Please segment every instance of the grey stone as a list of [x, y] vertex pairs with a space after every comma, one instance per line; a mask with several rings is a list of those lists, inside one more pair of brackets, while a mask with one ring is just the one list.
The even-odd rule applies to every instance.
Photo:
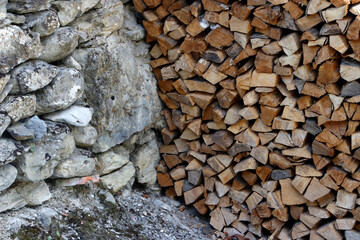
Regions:
[[9, 164], [5, 164], [7, 165], [0, 166], [0, 191], [2, 191], [8, 188], [15, 182], [17, 175], [17, 169], [13, 166]]
[[81, 147], [89, 147], [93, 145], [96, 141], [98, 136], [98, 134], [96, 130], [93, 126], [89, 125], [88, 125], [84, 127], [74, 127], [73, 130], [73, 134], [75, 141], [76, 146]]
[[70, 1], [57, 1], [53, 4], [57, 12], [58, 16], [61, 26], [65, 26], [74, 20], [79, 14], [81, 10], [80, 8], [81, 4], [80, 2]]
[[9, 231], [11, 231], [13, 233], [18, 233], [18, 232], [21, 228], [22, 226], [26, 226], [30, 224], [26, 220], [16, 217], [14, 217], [10, 219], [8, 223], [8, 227]]
[[21, 119], [33, 116], [35, 114], [36, 106], [36, 99], [35, 95], [24, 95], [22, 96], [8, 96], [0, 106], [0, 110], [7, 113], [10, 118], [11, 118], [13, 124]]
[[18, 148], [20, 147], [12, 141], [8, 139], [4, 138], [0, 138], [0, 166], [3, 165], [13, 162], [22, 152], [22, 149]]
[[7, 6], [8, 11], [10, 12], [23, 13], [36, 12], [44, 10], [49, 9], [53, 0], [9, 0], [9, 2]]
[[56, 12], [51, 10], [47, 11], [43, 11], [36, 13], [31, 13], [26, 15], [26, 21], [22, 28], [30, 28], [32, 32], [33, 31], [39, 33], [41, 37], [48, 36], [55, 32], [60, 26], [59, 18], [58, 17]]
[[25, 140], [27, 140], [35, 138], [34, 131], [34, 130], [26, 128], [24, 123], [17, 123], [7, 128], [7, 130], [13, 138], [20, 141]]
[[36, 110], [38, 114], [53, 112], [59, 110], [64, 109], [72, 105], [76, 100], [82, 96], [84, 89], [84, 80], [82, 74], [78, 71], [74, 69], [70, 68], [59, 68], [59, 72], [50, 84], [36, 93], [37, 106]]
[[71, 56], [81, 65], [86, 84], [85, 92], [82, 99], [95, 110], [91, 124], [97, 127], [99, 134], [97, 141], [92, 148], [94, 152], [104, 152], [116, 145], [120, 144], [137, 132], [139, 132], [150, 126], [158, 123], [160, 119], [161, 105], [157, 93], [156, 81], [153, 76], [149, 61], [149, 55], [143, 55], [136, 57], [133, 49], [140, 47], [131, 42], [126, 42], [126, 44], [118, 44], [124, 39], [114, 33], [107, 40], [107, 45], [99, 47], [76, 49]]
[[66, 67], [73, 68], [79, 71], [83, 70], [82, 69], [81, 66], [75, 59], [70, 56], [67, 56], [67, 57], [61, 60], [61, 61]]
[[72, 28], [68, 27], [62, 27], [58, 29], [51, 35], [43, 38], [41, 42], [43, 45], [44, 50], [38, 59], [48, 62], [51, 62], [59, 60], [69, 55], [76, 48], [78, 44], [78, 40], [79, 36], [77, 31]]
[[54, 210], [53, 209], [44, 207], [37, 211], [37, 217], [41, 224], [42, 225], [46, 227], [49, 227], [51, 225], [52, 219], [58, 215], [58, 213]]
[[360, 232], [353, 230], [349, 230], [351, 231], [345, 231], [345, 239], [348, 240], [360, 240]]
[[12, 21], [10, 22], [13, 24], [21, 24], [25, 23], [26, 19], [25, 16], [21, 15], [14, 14], [10, 13], [7, 13], [7, 18]]
[[7, 16], [7, 12], [6, 5], [8, 1], [6, 0], [0, 0], [0, 21], [5, 20]]
[[146, 184], [147, 186], [154, 185], [156, 182], [156, 170], [155, 168], [158, 163], [160, 159], [160, 156], [157, 144], [155, 139], [153, 139], [153, 140], [146, 144], [139, 147], [131, 156], [131, 161], [133, 162], [136, 169], [136, 177], [137, 181], [141, 184]]
[[[93, 8], [99, 3], [101, 2], [99, 1], [101, 0], [77, 0], [75, 1], [81, 3], [80, 8], [81, 14], [82, 14], [88, 11]], [[107, 2], [111, 3], [111, 1], [101, 1], [102, 2], [108, 3]], [[103, 4], [102, 6], [98, 6], [100, 7], [104, 7]]]
[[0, 93], [2, 92], [9, 81], [10, 79], [10, 75], [8, 74], [0, 74]]
[[34, 135], [36, 139], [40, 139], [46, 134], [47, 130], [47, 126], [45, 122], [46, 121], [41, 120], [38, 116], [33, 116], [35, 117], [30, 118], [25, 121], [25, 127], [34, 131]]
[[69, 124], [73, 126], [82, 127], [84, 127], [89, 124], [90, 121], [92, 117], [93, 111], [91, 108], [84, 107], [80, 106], [76, 106], [74, 105], [66, 109], [45, 115], [44, 114], [44, 118], [53, 121], [61, 122]]
[[135, 175], [135, 169], [132, 163], [130, 162], [129, 162], [119, 170], [111, 173], [100, 177], [100, 182], [102, 186], [109, 190], [113, 193], [115, 193], [119, 191], [128, 184]]
[[99, 190], [99, 192], [97, 193], [101, 201], [106, 204], [110, 204], [114, 206], [117, 206], [117, 203], [113, 195], [109, 192], [105, 190]]
[[30, 118], [25, 121], [25, 127], [34, 131], [34, 135], [36, 139], [41, 139], [46, 134], [47, 128], [45, 121], [40, 119], [38, 116], [33, 116], [35, 117]]
[[11, 93], [14, 94], [23, 93], [21, 94], [32, 92], [42, 88], [49, 84], [55, 77], [58, 73], [58, 68], [45, 62], [37, 60], [32, 60], [34, 61], [29, 61], [22, 64], [18, 66], [11, 71], [11, 82], [13, 86]]
[[0, 114], [0, 138], [4, 132], [10, 124], [11, 122], [11, 121], [10, 117], [4, 114]]
[[72, 155], [67, 159], [63, 161], [55, 168], [54, 173], [52, 177], [57, 178], [65, 178], [78, 177], [92, 175], [95, 169], [96, 159], [92, 157], [91, 158], [91, 153], [84, 150], [82, 150], [76, 149]]
[[122, 167], [130, 161], [129, 158], [129, 152], [125, 149], [122, 150], [124, 151], [120, 151], [120, 147], [118, 147], [118, 152], [116, 153], [112, 150], [106, 151], [108, 152], [102, 153], [97, 155], [98, 162], [98, 166], [97, 168], [101, 175], [109, 173], [113, 171]]
[[[124, 15], [122, 2], [115, 2], [117, 3], [107, 4], [102, 7], [92, 11], [90, 11], [75, 19], [69, 26], [75, 28], [79, 33], [79, 42], [82, 43], [87, 42], [97, 37], [106, 37], [115, 31], [121, 28], [123, 21], [123, 15]], [[84, 11], [86, 6], [81, 6]]]
[[0, 194], [0, 212], [3, 212], [7, 210], [13, 209], [17, 209], [23, 207], [27, 205], [36, 206], [34, 205], [39, 205], [51, 198], [51, 194], [47, 185], [44, 181], [41, 181], [37, 183], [20, 183], [13, 187], [4, 191], [4, 192]]
[[125, 5], [124, 8], [128, 11], [124, 11], [124, 20], [123, 31], [127, 38], [134, 41], [138, 41], [144, 38], [146, 34], [144, 27], [137, 23], [137, 20], [135, 16], [134, 12], [130, 11], [129, 7], [131, 7], [129, 5]]
[[10, 93], [13, 86], [11, 83], [10, 83], [6, 84], [6, 85], [3, 90], [0, 94], [0, 102], [1, 104], [8, 95]]
[[0, 57], [0, 73], [5, 73], [9, 72], [12, 68], [21, 63], [29, 59], [38, 57], [41, 53], [42, 49], [42, 45], [40, 41], [40, 36], [36, 33], [32, 33], [26, 34], [23, 30], [16, 26], [7, 26], [9, 27], [0, 28]]
[[29, 140], [23, 143], [28, 150], [29, 151], [18, 157], [15, 163], [19, 173], [17, 179], [24, 181], [29, 181], [36, 182], [50, 177], [53, 175], [54, 169], [63, 159], [69, 157], [75, 149], [75, 144], [69, 128], [65, 124], [52, 122], [46, 122], [47, 126], [47, 133], [39, 140]]

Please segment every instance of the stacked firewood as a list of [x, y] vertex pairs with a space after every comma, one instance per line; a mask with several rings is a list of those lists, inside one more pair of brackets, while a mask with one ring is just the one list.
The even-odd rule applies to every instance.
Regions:
[[165, 188], [168, 196], [183, 197], [186, 204], [192, 205], [202, 214], [210, 214], [210, 224], [219, 231], [242, 235], [250, 239], [309, 239], [313, 240], [324, 239], [339, 240], [360, 230], [360, 169], [360, 132], [358, 128], [360, 117], [360, 84], [357, 80], [360, 76], [360, 5], [359, 0], [252, 0], [243, 1], [217, 0], [187, 1], [183, 0], [134, 0], [135, 9], [144, 17], [142, 22], [147, 32], [146, 41], [151, 44], [152, 67], [158, 81], [159, 95], [167, 107], [162, 113], [168, 125], [161, 132], [164, 143], [160, 148], [163, 160], [157, 168], [159, 185]]

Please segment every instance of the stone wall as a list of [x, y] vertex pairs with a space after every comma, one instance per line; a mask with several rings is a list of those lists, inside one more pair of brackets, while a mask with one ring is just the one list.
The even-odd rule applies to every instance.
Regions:
[[83, 184], [89, 181], [95, 182], [115, 193], [125, 188], [129, 189], [135, 181], [149, 187], [156, 183], [156, 173], [155, 166], [160, 158], [154, 129], [161, 127], [162, 123], [160, 116], [161, 105], [157, 95], [156, 84], [149, 63], [148, 46], [143, 41], [145, 34], [144, 29], [137, 23], [131, 4], [118, 0], [79, 0], [65, 1], [43, 0], [0, 0], [0, 173], [0, 212], [29, 205], [37, 205], [51, 198], [48, 182], [55, 182], [57, 186], [67, 186]]

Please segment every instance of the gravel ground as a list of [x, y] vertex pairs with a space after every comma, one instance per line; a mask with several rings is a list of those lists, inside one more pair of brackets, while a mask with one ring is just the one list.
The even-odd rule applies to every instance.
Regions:
[[68, 188], [55, 188], [50, 186], [53, 197], [47, 202], [41, 206], [24, 208], [0, 214], [0, 239], [14, 239], [25, 240], [42, 239], [46, 240], [61, 239], [67, 240], [80, 239], [88, 240], [103, 239], [139, 240], [146, 239], [182, 240], [189, 239], [193, 240], [216, 239], [215, 235], [206, 218], [199, 215], [194, 208], [186, 208], [182, 211], [183, 207], [180, 202], [172, 200], [153, 191], [138, 189], [123, 192], [122, 196], [113, 197], [110, 193], [91, 185], [92, 186], [80, 186]]

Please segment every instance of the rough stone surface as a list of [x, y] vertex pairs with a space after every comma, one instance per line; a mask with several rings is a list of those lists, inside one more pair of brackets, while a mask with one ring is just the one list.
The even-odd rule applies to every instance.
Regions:
[[54, 4], [55, 9], [56, 7], [58, 17], [60, 22], [61, 27], [62, 26], [65, 26], [71, 22], [77, 17], [80, 12], [81, 9], [80, 8], [81, 3], [80, 2], [70, 1], [56, 1]]
[[97, 155], [98, 163], [97, 169], [101, 175], [109, 173], [115, 170], [120, 168], [129, 162], [129, 151], [122, 147], [118, 147], [117, 149], [117, 153], [116, 153], [112, 150], [106, 151], [108, 152], [102, 153]]
[[6, 189], [12, 185], [15, 182], [17, 174], [17, 169], [13, 166], [10, 164], [5, 164], [7, 165], [0, 166], [0, 191], [2, 191]]
[[84, 80], [81, 73], [75, 69], [69, 68], [59, 68], [59, 72], [50, 84], [38, 92], [36, 94], [37, 106], [36, 110], [38, 114], [53, 112], [59, 110], [64, 109], [72, 105], [76, 100], [82, 96], [84, 87]]
[[30, 28], [31, 30], [39, 33], [41, 37], [48, 36], [55, 32], [60, 26], [60, 23], [57, 15], [55, 11], [49, 10], [51, 11], [44, 11], [37, 13], [26, 14], [26, 21], [24, 25], [23, 24], [23, 28]]
[[22, 96], [8, 96], [0, 106], [0, 110], [7, 113], [8, 115], [11, 119], [13, 123], [17, 122], [21, 119], [29, 117], [34, 115], [35, 114], [36, 106], [36, 99], [35, 95], [26, 95]]
[[59, 178], [64, 178], [79, 177], [83, 176], [92, 175], [95, 169], [96, 159], [93, 157], [91, 157], [91, 153], [84, 150], [75, 150], [73, 154], [67, 159], [63, 161], [55, 168], [54, 173], [52, 177]]
[[100, 178], [100, 182], [105, 188], [109, 189], [112, 193], [116, 193], [117, 192], [127, 185], [135, 175], [135, 169], [132, 163], [130, 162], [129, 162], [119, 170], [103, 176]]
[[20, 156], [15, 163], [19, 171], [18, 179], [25, 181], [29, 181], [36, 182], [50, 177], [53, 175], [54, 169], [61, 161], [61, 160], [70, 156], [75, 148], [75, 144], [72, 135], [69, 134], [70, 130], [65, 124], [59, 123], [47, 122], [47, 133], [42, 139], [38, 140], [35, 139], [24, 142], [25, 147], [28, 151]]
[[136, 169], [136, 178], [139, 184], [154, 185], [156, 182], [156, 170], [155, 168], [158, 163], [160, 159], [160, 157], [157, 143], [155, 139], [152, 140], [146, 144], [139, 147], [131, 157], [131, 161], [133, 162]]
[[42, 39], [41, 44], [42, 42], [44, 50], [38, 59], [48, 62], [53, 62], [61, 59], [67, 56], [76, 48], [78, 44], [78, 40], [79, 36], [77, 31], [72, 28], [68, 27], [62, 27], [57, 29], [53, 34]]
[[73, 126], [82, 127], [86, 127], [84, 126], [88, 125], [92, 117], [93, 111], [91, 108], [84, 107], [80, 106], [76, 106], [74, 105], [66, 109], [45, 115], [44, 118], [52, 121], [61, 122], [69, 124]]
[[12, 83], [11, 84], [10, 82], [6, 84], [3, 90], [0, 94], [0, 103], [2, 103], [6, 97], [7, 97], [11, 90], [13, 86]]
[[21, 13], [25, 13], [36, 12], [48, 9], [50, 8], [51, 4], [54, 0], [9, 0], [9, 2], [7, 6], [8, 11], [10, 12]]
[[10, 93], [15, 94], [21, 93], [23, 94], [35, 91], [44, 87], [50, 83], [58, 73], [58, 68], [45, 62], [37, 60], [32, 60], [34, 61], [29, 61], [22, 64], [18, 66], [11, 71], [11, 83], [14, 85]]
[[8, 116], [4, 114], [0, 114], [0, 138], [4, 132], [8, 126], [9, 126], [11, 122], [11, 118]]
[[0, 138], [0, 166], [3, 165], [13, 162], [16, 158], [17, 157], [22, 153], [22, 149], [14, 142], [8, 139], [4, 138]]
[[51, 198], [51, 194], [47, 185], [44, 181], [41, 181], [37, 183], [20, 183], [13, 187], [7, 190], [0, 194], [0, 212], [2, 212], [11, 209], [17, 209], [29, 205], [33, 206], [42, 204], [43, 202], [48, 200]]
[[9, 81], [10, 79], [10, 75], [8, 74], [0, 74], [0, 93], [2, 92]]
[[76, 146], [81, 147], [89, 147], [93, 145], [95, 143], [98, 136], [98, 134], [96, 130], [93, 126], [89, 125], [88, 125], [84, 127], [74, 127], [73, 130], [73, 134], [75, 141]]
[[35, 117], [30, 118], [25, 121], [25, 127], [34, 131], [34, 134], [36, 139], [40, 139], [46, 134], [47, 130], [47, 126], [45, 122], [46, 121], [41, 120], [38, 116], [33, 116]]
[[[125, 0], [8, 0], [0, 0], [0, 137], [0, 202], [0, 212], [25, 206], [40, 204], [51, 197], [49, 190], [44, 180], [53, 178], [47, 182], [66, 187], [81, 185], [89, 186], [100, 181], [100, 185], [114, 193], [122, 190], [122, 196], [129, 196], [135, 181], [155, 189], [154, 183], [156, 176], [155, 165], [159, 157], [154, 130], [161, 128], [164, 122], [160, 116], [161, 104], [157, 95], [157, 83], [150, 66], [149, 45], [144, 43], [145, 31], [135, 13], [134, 7]], [[38, 221], [42, 228], [46, 229], [54, 218], [48, 209], [42, 209], [24, 218]], [[24, 223], [22, 217], [14, 216], [9, 224], [9, 229], [14, 232], [18, 231]], [[102, 202], [116, 206], [116, 202], [108, 191]], [[29, 237], [36, 240], [41, 235]], [[76, 239], [71, 236], [66, 239]]]
[[30, 129], [26, 128], [24, 123], [17, 123], [7, 128], [7, 130], [13, 138], [20, 141], [23, 140], [27, 140], [35, 138], [35, 131], [32, 129]]
[[[123, 9], [123, 3], [114, 1], [113, 4], [111, 0], [101, 8], [87, 12], [80, 17], [75, 19], [69, 26], [73, 27], [75, 29], [79, 32], [80, 39], [79, 40], [81, 44], [90, 40], [94, 41], [95, 38], [103, 36], [106, 37], [121, 27], [123, 23], [124, 10]], [[85, 10], [84, 5], [82, 10]], [[88, 47], [88, 43], [86, 44]]]
[[23, 30], [16, 26], [7, 26], [9, 27], [0, 28], [0, 73], [5, 73], [9, 72], [12, 68], [21, 63], [29, 59], [38, 57], [41, 53], [42, 49], [42, 45], [40, 42], [39, 33], [34, 33], [26, 34]]
[[106, 45], [96, 47], [80, 49], [76, 49], [71, 56], [81, 65], [85, 81], [85, 91], [82, 99], [94, 109], [94, 114], [91, 124], [96, 127], [99, 133], [99, 137], [93, 147], [93, 152], [103, 152], [118, 144], [128, 139], [131, 135], [159, 122], [160, 116], [161, 105], [157, 95], [157, 90], [152, 71], [149, 65], [148, 51], [142, 43], [131, 42], [118, 33], [114, 33], [106, 39]]

